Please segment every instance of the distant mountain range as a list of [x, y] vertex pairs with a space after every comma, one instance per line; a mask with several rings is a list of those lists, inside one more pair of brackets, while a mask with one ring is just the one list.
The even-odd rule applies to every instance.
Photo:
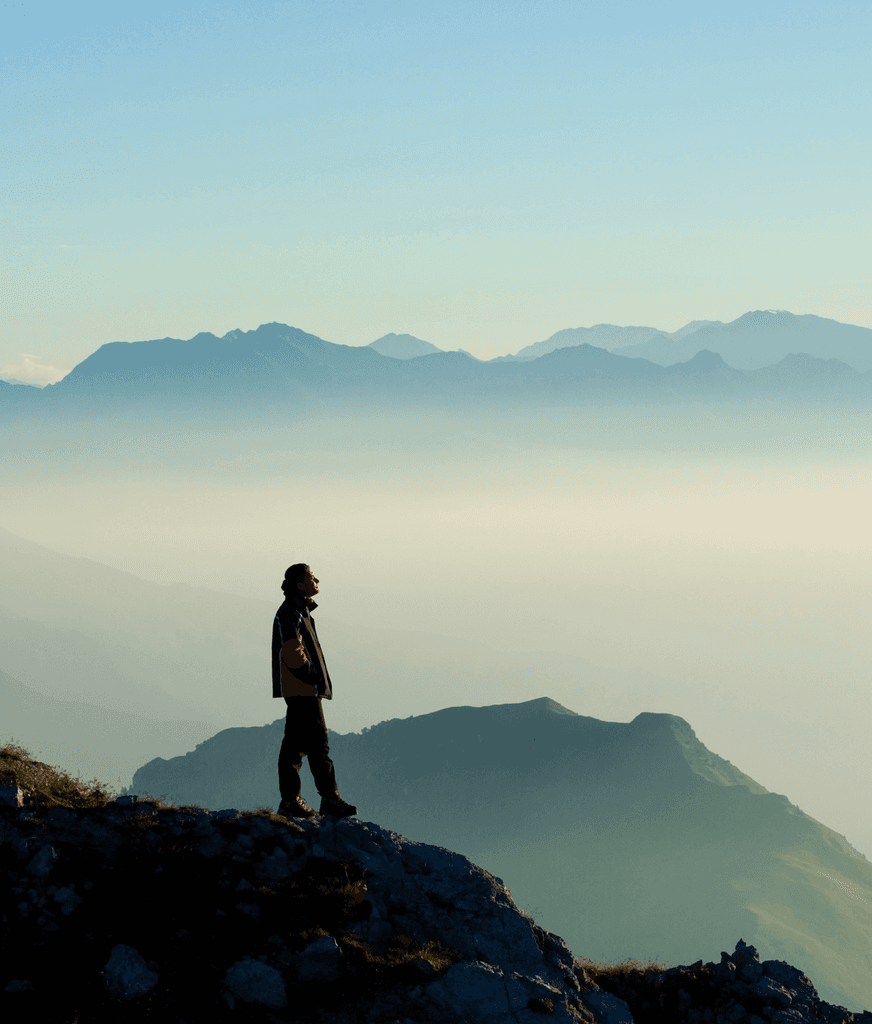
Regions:
[[702, 348], [718, 351], [728, 364], [740, 369], [755, 370], [774, 364], [790, 353], [805, 353], [821, 359], [837, 359], [864, 373], [872, 369], [872, 330], [811, 315], [795, 315], [783, 309], [749, 312], [729, 323], [703, 322], [689, 333], [678, 332], [674, 335], [656, 335], [645, 341], [621, 347], [620, 353], [625, 356], [645, 358], [664, 365], [685, 361]]
[[[482, 403], [631, 401], [682, 402], [698, 400], [811, 399], [868, 403], [872, 398], [872, 331], [811, 316], [798, 317], [782, 311], [749, 313], [731, 323], [701, 322], [667, 336], [659, 332], [612, 351], [579, 340], [579, 332], [562, 332], [540, 345], [562, 345], [537, 356], [524, 349], [518, 357], [482, 362], [462, 352], [421, 351], [428, 343], [406, 336], [388, 335], [368, 347], [339, 346], [285, 324], [265, 324], [250, 332], [233, 331], [221, 338], [202, 333], [187, 341], [171, 339], [103, 345], [56, 384], [40, 389], [4, 384], [0, 398], [8, 406], [46, 410], [70, 403], [113, 398], [128, 404], [176, 403], [179, 408], [198, 403], [218, 403], [229, 415], [235, 407], [305, 411], [336, 407], [415, 405], [431, 402], [469, 407]], [[588, 330], [614, 344], [621, 339], [643, 337], [649, 328], [617, 328], [603, 325]], [[743, 370], [723, 358], [725, 352], [736, 363], [755, 364]]]
[[628, 326], [622, 327], [609, 324], [599, 324], [589, 328], [580, 327], [561, 330], [545, 340], [522, 348], [517, 354], [498, 357], [498, 360], [526, 360], [533, 359], [560, 348], [577, 346], [585, 343], [611, 351], [618, 350], [631, 345], [644, 344], [655, 338], [681, 338], [707, 324], [720, 324], [720, 321], [695, 320], [673, 333], [659, 331], [655, 328], [640, 326]]
[[[489, 362], [529, 361], [560, 349], [586, 344], [625, 356], [643, 358], [663, 366], [687, 361], [703, 348], [718, 352], [730, 367], [747, 370], [757, 369], [777, 363], [789, 354], [805, 353], [823, 359], [837, 358], [862, 373], [872, 369], [872, 330], [811, 315], [796, 315], [784, 310], [751, 311], [729, 323], [695, 319], [673, 333], [646, 326], [620, 326], [605, 324], [560, 330], [545, 340], [524, 347], [515, 354], [498, 357]], [[384, 355], [407, 359], [443, 350], [412, 336], [390, 334], [368, 346]]]
[[[840, 836], [705, 747], [685, 720], [669, 714], [641, 713], [627, 725], [581, 716], [545, 696], [517, 704], [451, 707], [429, 714], [385, 721], [359, 734], [329, 734], [341, 794], [358, 807], [358, 817], [420, 842], [445, 845], [502, 878], [520, 906], [532, 909], [538, 922], [593, 959], [614, 962], [630, 956], [683, 964], [697, 957], [716, 959], [732, 934], [740, 934], [768, 957], [788, 961], [813, 978], [823, 998], [845, 1006], [872, 1006], [872, 865]], [[270, 726], [226, 729], [181, 758], [151, 761], [136, 772], [130, 791], [213, 808], [254, 809], [277, 804], [276, 756], [284, 726], [283, 716]], [[307, 768], [303, 770], [303, 797], [319, 806]]]

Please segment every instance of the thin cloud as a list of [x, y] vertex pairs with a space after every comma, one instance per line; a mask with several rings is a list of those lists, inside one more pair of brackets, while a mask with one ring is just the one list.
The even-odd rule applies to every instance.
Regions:
[[59, 381], [69, 373], [70, 369], [62, 369], [50, 364], [42, 362], [40, 356], [32, 354], [22, 353], [18, 363], [7, 363], [0, 366], [0, 379], [8, 380], [12, 377], [16, 380], [42, 386]]

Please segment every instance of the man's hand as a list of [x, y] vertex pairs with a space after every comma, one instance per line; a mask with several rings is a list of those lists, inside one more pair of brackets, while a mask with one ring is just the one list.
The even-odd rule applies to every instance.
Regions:
[[296, 637], [283, 643], [281, 651], [281, 657], [285, 665], [296, 674], [309, 666], [309, 661], [301, 638]]
[[308, 660], [304, 665], [299, 668], [293, 670], [295, 675], [304, 682], [314, 686], [318, 686], [319, 674], [317, 670]]

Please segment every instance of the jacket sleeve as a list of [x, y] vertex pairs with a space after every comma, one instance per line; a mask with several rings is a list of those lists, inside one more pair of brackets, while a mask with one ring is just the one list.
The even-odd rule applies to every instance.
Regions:
[[271, 656], [272, 680], [272, 694], [273, 698], [282, 697], [281, 686], [280, 657], [282, 641], [282, 629], [280, 619], [280, 613], [277, 613], [274, 619], [272, 633]]
[[300, 612], [294, 609], [280, 608], [274, 620], [272, 650], [273, 697], [308, 695], [312, 694], [314, 684], [308, 682], [311, 665], [306, 653], [301, 631], [302, 617]]

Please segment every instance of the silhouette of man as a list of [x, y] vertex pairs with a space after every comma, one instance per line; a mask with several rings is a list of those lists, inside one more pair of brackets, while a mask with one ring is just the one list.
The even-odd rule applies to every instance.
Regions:
[[340, 798], [337, 788], [333, 763], [329, 756], [328, 735], [321, 705], [322, 698], [332, 699], [332, 686], [310, 611], [318, 606], [312, 598], [318, 591], [318, 581], [307, 564], [297, 563], [286, 570], [282, 588], [285, 598], [274, 619], [272, 638], [272, 670], [273, 698], [284, 697], [287, 707], [286, 725], [278, 761], [278, 769], [281, 800], [278, 813], [294, 818], [312, 818], [316, 813], [302, 798], [300, 772], [303, 757], [308, 755], [308, 763], [321, 799], [319, 814], [342, 817], [356, 814], [356, 808]]

